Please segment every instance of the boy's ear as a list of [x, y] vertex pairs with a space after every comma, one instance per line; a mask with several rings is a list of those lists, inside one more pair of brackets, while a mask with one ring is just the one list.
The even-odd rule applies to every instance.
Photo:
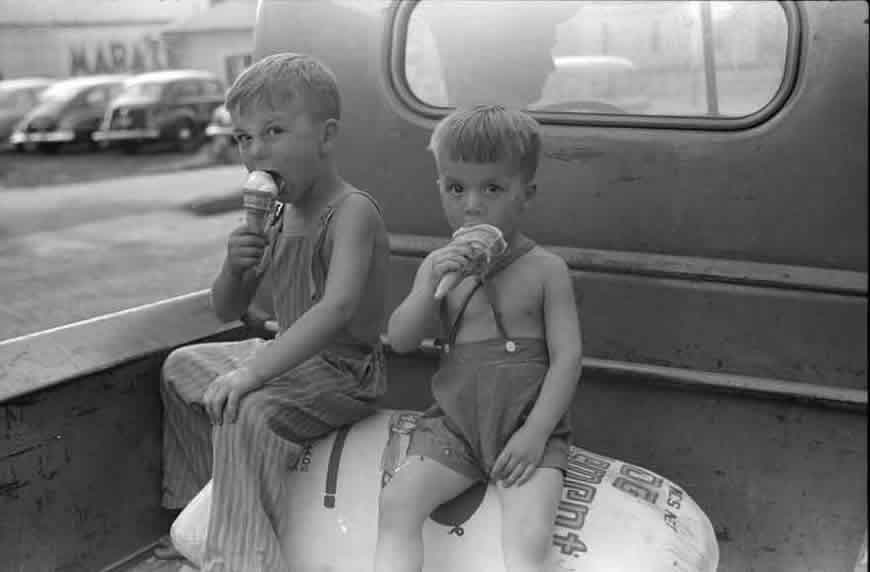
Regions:
[[322, 148], [324, 152], [329, 153], [332, 151], [339, 132], [339, 124], [337, 120], [331, 118], [324, 121], [322, 128], [321, 141]]

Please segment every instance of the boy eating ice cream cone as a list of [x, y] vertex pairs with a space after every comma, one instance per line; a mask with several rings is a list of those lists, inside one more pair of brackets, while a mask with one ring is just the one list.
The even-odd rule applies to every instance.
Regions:
[[[422, 525], [433, 510], [479, 481], [497, 482], [502, 507], [505, 566], [509, 572], [539, 572], [545, 568], [572, 435], [567, 413], [580, 374], [581, 341], [572, 283], [565, 261], [535, 244], [518, 230], [525, 210], [537, 191], [533, 181], [541, 148], [537, 123], [524, 113], [497, 106], [480, 106], [451, 113], [435, 128], [429, 147], [435, 156], [442, 205], [451, 228], [459, 229], [451, 243], [430, 253], [419, 267], [410, 293], [390, 317], [388, 332], [391, 345], [398, 352], [414, 351], [432, 322], [441, 319], [443, 331], [449, 332], [438, 371], [431, 381], [435, 404], [424, 414], [410, 440], [408, 460], [381, 491], [375, 572], [420, 572], [423, 562]], [[460, 277], [439, 301], [433, 294], [446, 276]], [[498, 234], [478, 225], [488, 225], [501, 231], [508, 248], [493, 257]]]

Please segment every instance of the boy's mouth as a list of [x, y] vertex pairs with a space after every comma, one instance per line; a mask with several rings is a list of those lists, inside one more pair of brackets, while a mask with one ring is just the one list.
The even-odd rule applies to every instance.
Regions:
[[285, 182], [283, 178], [277, 171], [265, 169], [264, 172], [268, 173], [273, 179], [278, 190], [279, 196], [283, 191], [285, 186]]

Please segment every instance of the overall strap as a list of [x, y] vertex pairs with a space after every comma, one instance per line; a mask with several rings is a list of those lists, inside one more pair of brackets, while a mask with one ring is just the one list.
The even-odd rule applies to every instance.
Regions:
[[311, 264], [309, 270], [309, 288], [311, 299], [316, 301], [322, 295], [321, 286], [325, 284], [327, 263], [323, 258], [323, 247], [325, 243], [329, 224], [341, 204], [351, 195], [360, 195], [368, 199], [381, 214], [380, 207], [371, 195], [362, 191], [355, 190], [342, 194], [332, 201], [328, 203], [320, 217], [320, 222], [311, 255]]
[[283, 231], [283, 214], [286, 203], [276, 201], [270, 214], [268, 220], [265, 230], [266, 240], [267, 240], [263, 255], [255, 269], [255, 273], [258, 277], [262, 277], [269, 266], [274, 255], [275, 245], [278, 237]]
[[[512, 344], [504, 326], [503, 316], [496, 302], [494, 285], [490, 282], [491, 278], [509, 266], [518, 259], [530, 251], [535, 247], [535, 242], [523, 235], [519, 235], [516, 241], [505, 253], [498, 257], [482, 277], [478, 278], [475, 285], [463, 301], [455, 319], [449, 329], [447, 344], [449, 348], [455, 343], [462, 317], [471, 299], [480, 287], [484, 288], [489, 305], [490, 304], [499, 334], [508, 344]], [[442, 300], [440, 309], [443, 323], [447, 323], [446, 298]]]
[[273, 226], [276, 232], [281, 232], [283, 229], [283, 212], [286, 205], [282, 202], [276, 200], [267, 227], [268, 230], [273, 230]]
[[507, 343], [509, 348], [514, 343], [510, 341], [510, 336], [509, 336], [504, 325], [503, 315], [498, 305], [496, 293], [494, 285], [491, 281], [492, 278], [535, 247], [535, 242], [523, 235], [518, 235], [516, 239], [507, 252], [495, 260], [494, 264], [488, 269], [483, 278], [484, 291], [493, 313], [497, 328], [501, 336]]
[[381, 213], [381, 208], [372, 196], [364, 191], [354, 190], [342, 194], [329, 203], [327, 205], [324, 211], [321, 215], [321, 228], [325, 229], [328, 225], [332, 217], [339, 207], [346, 199], [352, 195], [359, 195], [364, 197], [369, 200], [379, 213]]
[[[450, 326], [447, 341], [447, 347], [454, 346], [460, 323], [463, 316], [471, 299], [477, 291], [483, 284], [482, 280], [478, 278], [475, 284], [463, 301], [454, 321]], [[442, 299], [441, 306], [442, 323], [448, 323], [448, 319], [446, 301], [446, 297]]]

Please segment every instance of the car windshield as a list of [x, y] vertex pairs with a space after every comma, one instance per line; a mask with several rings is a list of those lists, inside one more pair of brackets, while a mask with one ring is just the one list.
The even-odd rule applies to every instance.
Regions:
[[50, 87], [43, 92], [40, 98], [42, 102], [59, 101], [64, 101], [72, 98], [83, 90], [85, 85], [78, 83], [59, 83]]
[[135, 82], [127, 85], [122, 93], [123, 96], [134, 97], [158, 98], [165, 84], [157, 82]]
[[0, 88], [0, 109], [16, 109], [20, 96], [18, 90]]

